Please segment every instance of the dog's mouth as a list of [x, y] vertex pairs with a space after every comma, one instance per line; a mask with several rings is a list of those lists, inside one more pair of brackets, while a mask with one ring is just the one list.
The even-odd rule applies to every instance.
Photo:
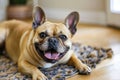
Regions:
[[45, 51], [43, 51], [39, 48], [39, 44], [35, 43], [35, 48], [39, 55], [47, 62], [54, 63], [59, 60], [66, 54], [69, 49], [69, 47], [67, 48], [66, 49], [63, 53], [60, 53], [53, 49], [49, 49]]
[[58, 52], [52, 49], [48, 50], [44, 52], [44, 56], [48, 59], [54, 60], [58, 60], [62, 55], [62, 53], [58, 53]]

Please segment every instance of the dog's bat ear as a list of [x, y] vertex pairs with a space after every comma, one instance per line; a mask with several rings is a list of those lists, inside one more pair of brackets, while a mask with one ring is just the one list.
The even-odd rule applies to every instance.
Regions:
[[77, 12], [73, 12], [71, 13], [66, 17], [65, 22], [66, 27], [67, 26], [73, 36], [75, 34], [77, 30], [76, 27], [79, 21], [79, 13]]
[[36, 6], [33, 11], [33, 23], [32, 27], [35, 29], [39, 26], [45, 22], [45, 20], [46, 20], [44, 11], [38, 6]]

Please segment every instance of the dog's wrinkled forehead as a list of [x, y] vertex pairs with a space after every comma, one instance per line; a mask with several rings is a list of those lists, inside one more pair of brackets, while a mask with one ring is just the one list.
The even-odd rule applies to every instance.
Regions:
[[63, 23], [56, 23], [48, 22], [48, 21], [38, 27], [37, 30], [38, 33], [45, 32], [46, 32], [50, 35], [52, 36], [60, 34], [66, 34], [66, 36], [70, 37], [71, 35], [70, 31], [69, 30]]

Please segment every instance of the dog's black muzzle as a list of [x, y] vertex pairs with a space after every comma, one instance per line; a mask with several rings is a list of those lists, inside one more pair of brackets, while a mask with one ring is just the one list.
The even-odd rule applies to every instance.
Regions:
[[57, 48], [59, 44], [59, 42], [57, 38], [53, 37], [48, 39], [48, 43], [49, 47], [48, 48], [50, 49], [57, 50]]

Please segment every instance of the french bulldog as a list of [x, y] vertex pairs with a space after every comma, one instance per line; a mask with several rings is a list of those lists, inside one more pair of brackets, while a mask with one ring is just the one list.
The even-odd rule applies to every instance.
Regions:
[[71, 12], [65, 19], [64, 23], [55, 23], [47, 21], [46, 18], [44, 11], [38, 6], [36, 6], [33, 11], [33, 24], [30, 24], [22, 21], [16, 20], [11, 20], [0, 23], [0, 46], [2, 49], [4, 45], [5, 47], [5, 49], [9, 56], [18, 66], [18, 70], [23, 73], [25, 74], [29, 74], [31, 75], [33, 80], [45, 80], [48, 78], [37, 68], [40, 67], [45, 68], [49, 68], [55, 65], [60, 64], [66, 64], [70, 65], [75, 66], [75, 68], [79, 70], [80, 74], [81, 73], [89, 74], [91, 71], [91, 69], [86, 65], [81, 62], [77, 57], [72, 49], [71, 50], [72, 44], [71, 39], [76, 32], [77, 31], [76, 27], [79, 21], [79, 16], [78, 12]]

